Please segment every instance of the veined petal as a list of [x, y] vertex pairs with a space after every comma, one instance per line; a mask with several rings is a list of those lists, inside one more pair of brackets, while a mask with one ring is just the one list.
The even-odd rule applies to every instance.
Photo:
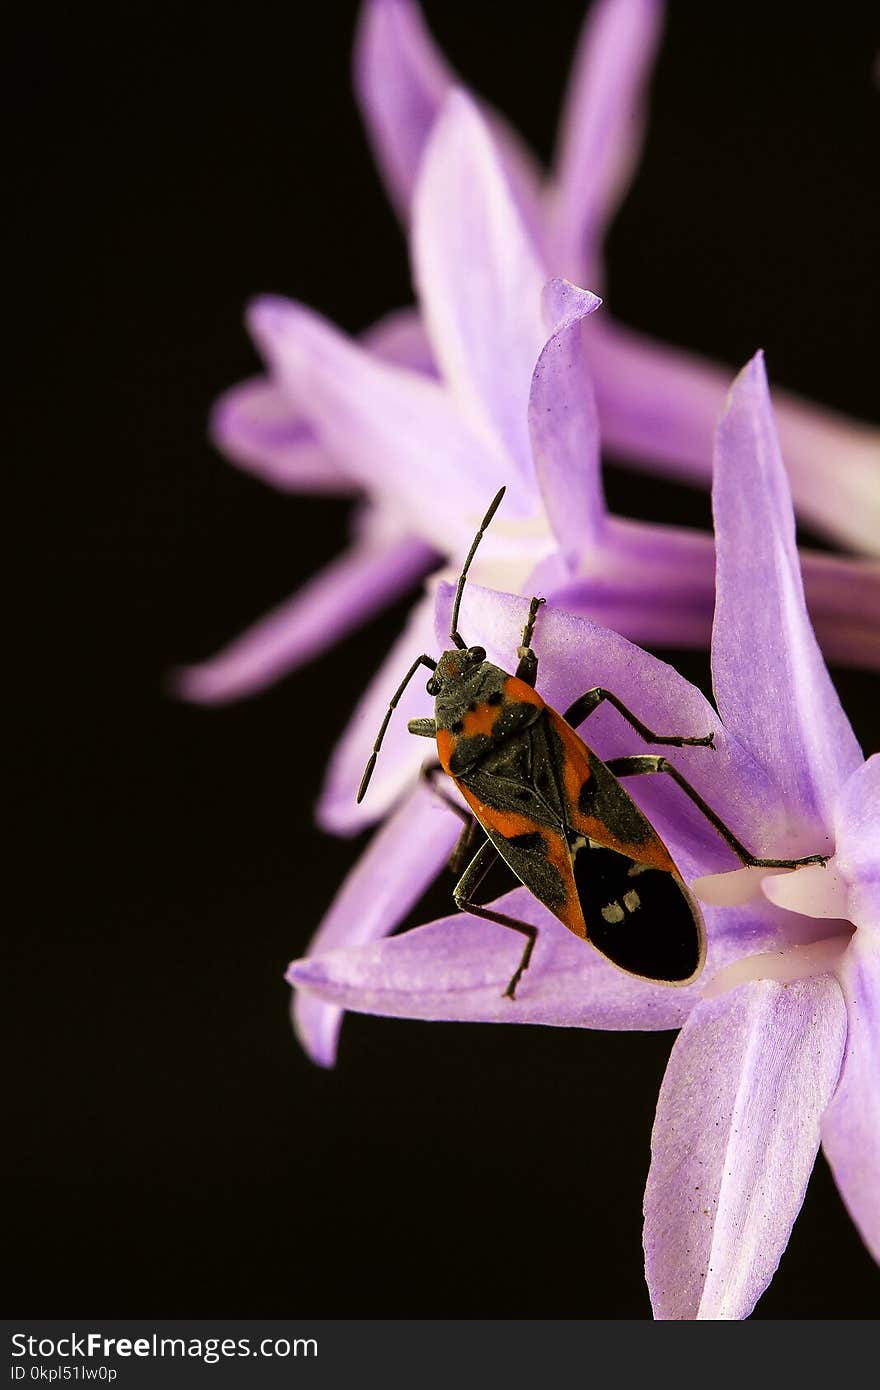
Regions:
[[[362, 946], [390, 933], [411, 909], [447, 861], [461, 827], [459, 821], [426, 786], [417, 786], [380, 828], [338, 892], [309, 946], [309, 956], [347, 946]], [[291, 1003], [294, 1028], [306, 1052], [320, 1065], [333, 1066], [343, 1010], [312, 995], [298, 992]]]
[[430, 1020], [521, 1023], [604, 1029], [660, 1030], [680, 1027], [699, 1000], [706, 981], [747, 949], [762, 949], [775, 935], [756, 915], [740, 910], [709, 913], [709, 952], [704, 973], [695, 984], [677, 989], [640, 981], [617, 969], [558, 922], [526, 888], [517, 888], [492, 904], [497, 910], [538, 927], [539, 933], [531, 963], [518, 986], [513, 1002], [503, 993], [521, 958], [524, 940], [508, 928], [458, 912], [394, 938], [310, 956], [289, 966], [288, 982], [330, 1004], [369, 1014]]
[[614, 630], [631, 641], [649, 646], [706, 649], [711, 632], [713, 595], [712, 586], [689, 584], [670, 576], [668, 582], [650, 588], [640, 581], [637, 571], [588, 574], [572, 576], [560, 556], [554, 556], [535, 570], [533, 588], [555, 605], [574, 615], [585, 617]]
[[221, 704], [253, 694], [334, 645], [336, 641], [415, 585], [436, 562], [436, 554], [417, 537], [382, 534], [367, 526], [353, 545], [312, 577], [296, 594], [274, 609], [209, 660], [179, 670], [172, 678], [177, 695], [194, 703]]
[[[236, 385], [219, 398], [211, 411], [210, 434], [217, 447], [236, 464], [283, 491], [302, 491], [346, 494], [357, 490], [357, 483], [346, 474], [343, 466], [318, 442], [305, 411], [271, 378], [256, 377]], [[361, 336], [364, 346], [383, 359], [433, 375], [433, 362], [421, 322], [414, 309], [401, 309], [387, 314]]]
[[218, 449], [245, 471], [251, 472], [282, 491], [333, 493], [343, 495], [356, 491], [357, 485], [317, 441], [305, 417], [298, 413], [278, 385], [269, 378], [257, 377], [238, 384], [226, 392], [215, 402], [210, 419], [210, 434]]
[[533, 474], [526, 413], [532, 372], [545, 338], [540, 294], [547, 277], [513, 195], [503, 164], [487, 125], [471, 98], [458, 89], [449, 95], [426, 148], [415, 195], [413, 237], [414, 276], [429, 336], [442, 374], [473, 425], [528, 478]]
[[822, 1121], [822, 1145], [847, 1209], [873, 1257], [880, 1263], [880, 933], [857, 932], [845, 956], [839, 972], [847, 1008], [848, 1033], [846, 1050], [840, 1082]]
[[586, 365], [582, 336], [582, 321], [599, 307], [601, 301], [593, 294], [557, 278], [545, 288], [543, 299], [545, 310], [550, 306], [554, 330], [541, 352], [532, 377], [528, 409], [528, 420], [535, 471], [551, 525], [566, 561], [572, 570], [599, 544], [606, 516], [601, 481], [598, 415]]
[[[355, 88], [376, 159], [401, 221], [407, 222], [420, 163], [428, 139], [448, 93], [458, 81], [429, 32], [418, 6], [409, 0], [365, 0], [355, 46], [354, 65]], [[481, 111], [490, 128], [519, 210], [536, 244], [542, 244], [544, 233], [542, 171], [518, 135], [500, 115], [481, 103]]]
[[344, 734], [332, 754], [317, 809], [317, 821], [322, 828], [341, 835], [352, 835], [386, 814], [416, 777], [421, 763], [437, 750], [431, 741], [410, 734], [407, 727], [408, 718], [432, 715], [434, 703], [424, 690], [431, 671], [424, 667], [415, 673], [391, 718], [366, 796], [360, 806], [356, 802], [357, 791], [374, 742], [391, 699], [414, 659], [422, 653], [436, 656], [433, 626], [434, 598], [426, 595], [415, 605], [399, 638], [392, 646], [375, 675], [368, 682]]
[[784, 985], [770, 981], [756, 982], [699, 1005], [690, 1016], [674, 1046], [660, 1094], [652, 1139], [652, 1163], [645, 1196], [646, 1272], [657, 1319], [739, 1319], [747, 1317], [774, 1274], [803, 1199], [818, 1148], [821, 1118], [837, 1082], [846, 1036], [846, 1015], [840, 987], [832, 976], [821, 976]]
[[[715, 599], [715, 548], [711, 534], [685, 528], [637, 522], [611, 516], [605, 519], [601, 547], [583, 558], [581, 572], [573, 576], [557, 554], [537, 568], [532, 579], [535, 589], [569, 612], [589, 617], [643, 645], [706, 648], [710, 641]], [[880, 564], [801, 549], [800, 556], [807, 607], [825, 657], [831, 662], [866, 669], [880, 669]]]
[[[730, 370], [680, 350], [662, 345], [619, 325], [604, 314], [591, 324], [587, 343], [604, 444], [612, 453], [656, 467], [658, 471], [700, 483], [709, 481], [713, 434], [729, 388]], [[779, 435], [798, 514], [815, 532], [866, 554], [880, 554], [880, 429], [813, 405], [777, 388], [773, 395]]]
[[416, 177], [426, 141], [446, 95], [454, 80], [453, 73], [430, 34], [418, 6], [408, 0], [367, 0], [362, 9], [354, 48], [354, 86], [378, 166], [394, 205], [402, 219], [406, 221]]
[[[510, 470], [468, 429], [447, 390], [421, 373], [381, 361], [313, 312], [290, 301], [269, 297], [257, 301], [249, 311], [250, 328], [281, 386], [299, 401], [307, 401], [312, 426], [323, 444], [368, 491], [384, 499], [394, 514], [410, 518], [413, 528], [443, 552], [460, 550], [472, 540], [468, 508], [479, 514]], [[510, 495], [514, 510], [519, 503], [515, 488]]]
[[717, 432], [713, 492], [716, 545], [716, 604], [712, 643], [713, 684], [724, 724], [780, 784], [794, 810], [813, 831], [830, 830], [832, 808], [840, 786], [862, 761], [860, 750], [823, 661], [805, 606], [790, 494], [773, 418], [763, 361], [759, 353], [736, 378]]
[[880, 669], [880, 563], [867, 559], [832, 555], [803, 548], [799, 551], [804, 590], [811, 622], [824, 655], [829, 662], [871, 670]]
[[601, 0], [592, 5], [578, 46], [565, 103], [549, 203], [551, 266], [574, 279], [593, 279], [600, 268], [601, 239], [629, 183], [641, 149], [647, 88], [661, 32], [663, 7], [657, 0]]
[[853, 773], [844, 786], [835, 809], [836, 850], [835, 867], [845, 880], [848, 890], [848, 917], [860, 930], [860, 934], [871, 933], [880, 941], [880, 754], [875, 754]]
[[[539, 612], [532, 645], [539, 658], [537, 687], [544, 699], [563, 714], [572, 701], [597, 685], [610, 690], [656, 733], [695, 736], [715, 732], [715, 748], [669, 748], [668, 757], [755, 854], [785, 854], [789, 849], [785, 808], [778, 787], [720, 722], [716, 712], [700, 691], [669, 665], [637, 647], [618, 634], [548, 603]], [[693, 853], [695, 874], [735, 864], [729, 849], [687, 798], [667, 777], [628, 778], [627, 790], [648, 814], [675, 855]], [[509, 671], [520, 641], [529, 600], [467, 584], [461, 610], [462, 632], [486, 648], [489, 659]], [[659, 751], [645, 744], [610, 703], [603, 704], [578, 731], [602, 758]], [[436, 627], [438, 642], [448, 633], [454, 586], [438, 585]]]

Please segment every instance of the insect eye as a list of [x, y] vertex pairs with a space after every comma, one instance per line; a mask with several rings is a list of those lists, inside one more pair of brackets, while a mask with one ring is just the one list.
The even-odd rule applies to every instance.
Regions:
[[441, 688], [440, 683], [437, 678], [432, 676], [428, 681], [426, 685], [426, 690], [430, 695], [435, 696], [439, 693]]
[[479, 646], [470, 647], [468, 654], [471, 661], [475, 663], [482, 662], [486, 659], [486, 653], [485, 649]]

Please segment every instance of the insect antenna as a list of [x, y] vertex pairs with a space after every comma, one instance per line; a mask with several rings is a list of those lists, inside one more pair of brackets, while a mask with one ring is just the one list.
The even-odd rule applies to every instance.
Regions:
[[421, 654], [412, 664], [391, 700], [373, 746], [373, 749], [364, 772], [357, 795], [357, 804], [362, 801], [373, 773], [379, 751], [392, 714], [409, 682], [420, 666], [424, 665], [433, 671], [438, 663], [426, 654]]
[[459, 610], [467, 574], [477, 548], [504, 495], [506, 488], [502, 487], [496, 495], [484, 517], [466, 558], [458, 581], [452, 613], [450, 639], [460, 650], [468, 646], [458, 631]]

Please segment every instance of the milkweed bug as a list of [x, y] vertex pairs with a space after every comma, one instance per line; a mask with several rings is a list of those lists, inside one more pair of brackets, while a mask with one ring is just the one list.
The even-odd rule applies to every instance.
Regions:
[[628, 775], [669, 774], [745, 865], [770, 868], [826, 862], [827, 856], [816, 854], [797, 859], [765, 859], [754, 857], [665, 756], [637, 755], [601, 761], [574, 731], [602, 702], [610, 702], [644, 741], [658, 745], [714, 747], [713, 736], [691, 737], [655, 734], [611, 691], [594, 686], [559, 715], [535, 690], [539, 659], [530, 645], [542, 598], [532, 598], [513, 676], [487, 661], [484, 648], [466, 644], [457, 627], [467, 573], [479, 544], [505, 493], [502, 487], [488, 509], [464, 563], [457, 585], [451, 620], [450, 647], [437, 661], [425, 653], [416, 658], [390, 702], [358, 790], [358, 803], [365, 795], [390, 718], [410, 680], [422, 664], [432, 670], [426, 689], [435, 699], [435, 717], [409, 720], [412, 734], [436, 739], [439, 760], [422, 771], [431, 781], [441, 770], [450, 776], [470, 811], [434, 788], [466, 825], [450, 863], [458, 869], [477, 835], [486, 836], [453, 892], [458, 909], [498, 923], [527, 937], [522, 957], [503, 994], [512, 999], [531, 959], [538, 928], [474, 902], [472, 896], [495, 862], [501, 857], [516, 876], [564, 925], [625, 972], [652, 982], [674, 985], [689, 984], [703, 968], [706, 940], [700, 911], [662, 840], [620, 783]]

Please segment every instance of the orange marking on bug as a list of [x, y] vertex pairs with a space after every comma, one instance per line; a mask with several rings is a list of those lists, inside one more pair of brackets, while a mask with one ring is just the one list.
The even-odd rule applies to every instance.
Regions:
[[506, 838], [512, 838], [519, 835], [535, 833], [536, 828], [534, 822], [525, 815], [512, 811], [503, 810], [487, 805], [457, 779], [453, 779], [464, 798], [484, 827], [493, 829]]
[[[634, 841], [624, 839], [603, 821], [579, 811], [578, 806], [582, 785], [593, 776], [590, 766], [588, 749], [577, 734], [555, 710], [548, 709], [549, 716], [563, 747], [563, 788], [573, 827], [598, 844], [621, 853], [638, 862], [666, 872], [677, 872], [675, 864], [662, 841], [641, 813], [635, 808], [646, 829], [645, 838]], [[620, 793], [628, 798], [628, 794], [621, 788]]]
[[580, 938], [586, 939], [587, 933], [586, 926], [574, 877], [571, 853], [567, 843], [561, 835], [549, 828], [541, 828], [541, 834], [547, 846], [547, 859], [557, 870], [564, 886], [566, 895], [565, 903], [560, 907], [550, 909], [565, 926]]
[[494, 725], [498, 717], [500, 707], [491, 706], [486, 702], [481, 702], [476, 709], [465, 714], [463, 720], [463, 729], [460, 737], [467, 738], [483, 734], [491, 737]]
[[448, 729], [437, 728], [436, 738], [439, 760], [445, 771], [449, 772], [449, 761], [454, 751], [456, 742], [455, 738]]
[[539, 708], [544, 708], [546, 703], [534, 688], [515, 676], [511, 675], [506, 677], [503, 687], [505, 698], [509, 701], [513, 702], [531, 704]]
[[579, 937], [586, 938], [586, 928], [574, 878], [570, 851], [564, 838], [550, 827], [536, 825], [534, 821], [525, 815], [487, 805], [457, 779], [453, 779], [470, 807], [484, 828], [506, 839], [511, 839], [517, 836], [539, 834], [545, 844], [547, 861], [557, 870], [565, 892], [565, 901], [561, 906], [548, 908], [566, 927]]

